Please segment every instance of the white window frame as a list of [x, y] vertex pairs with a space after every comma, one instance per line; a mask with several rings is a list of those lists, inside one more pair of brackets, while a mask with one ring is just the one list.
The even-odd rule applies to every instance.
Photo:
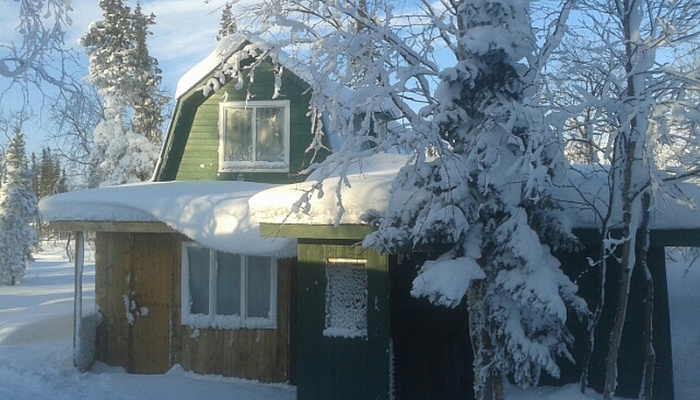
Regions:
[[[274, 100], [272, 101], [240, 101], [224, 102], [220, 103], [219, 118], [219, 172], [290, 172], [290, 100]], [[285, 120], [283, 144], [284, 150], [284, 160], [279, 162], [251, 160], [253, 161], [239, 161], [225, 160], [226, 138], [226, 109], [234, 108], [243, 109], [252, 109], [254, 113], [253, 118], [253, 145], [252, 156], [255, 157], [256, 151], [255, 147], [257, 142], [256, 137], [257, 136], [255, 120], [255, 112], [260, 108], [284, 107]]]
[[189, 263], [188, 248], [206, 248], [196, 242], [183, 242], [182, 249], [181, 319], [183, 324], [198, 328], [239, 329], [277, 329], [277, 259], [270, 256], [270, 307], [268, 318], [256, 317], [247, 317], [248, 255], [235, 254], [241, 258], [240, 301], [241, 315], [216, 315], [217, 286], [217, 250], [209, 249], [209, 307], [208, 314], [190, 313]]

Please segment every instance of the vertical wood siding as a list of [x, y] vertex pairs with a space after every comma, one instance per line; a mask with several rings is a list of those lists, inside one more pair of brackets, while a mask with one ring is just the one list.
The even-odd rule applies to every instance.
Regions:
[[[102, 319], [98, 328], [97, 359], [109, 365], [120, 366], [133, 373], [165, 373], [175, 364], [181, 364], [185, 369], [204, 374], [214, 374], [270, 382], [288, 382], [293, 364], [290, 357], [290, 322], [292, 313], [290, 301], [293, 276], [293, 259], [280, 260], [278, 268], [277, 329], [238, 329], [234, 330], [196, 329], [181, 324], [181, 236], [174, 234], [150, 234], [99, 232], [96, 238], [96, 300]], [[125, 299], [130, 303], [128, 310]]]
[[[225, 85], [219, 93], [214, 94], [202, 103], [186, 103], [183, 96], [182, 107], [196, 107], [188, 136], [181, 133], [174, 141], [187, 141], [177, 169], [176, 180], [235, 180], [241, 178], [247, 181], [278, 183], [289, 183], [303, 179], [295, 174], [308, 165], [310, 157], [304, 154], [312, 139], [310, 118], [307, 116], [310, 97], [307, 84], [290, 72], [283, 72], [282, 99], [290, 100], [290, 171], [277, 173], [273, 172], [263, 173], [218, 173], [219, 119], [219, 105], [225, 95], [228, 101], [246, 101], [246, 89], [235, 90], [235, 80]], [[274, 92], [274, 77], [271, 71], [272, 67], [271, 63], [262, 63], [256, 72], [255, 83], [251, 89], [255, 100], [271, 100]], [[199, 91], [195, 90], [185, 96], [200, 96]], [[191, 115], [193, 110], [183, 110], [182, 114]]]
[[198, 329], [181, 324], [181, 293], [180, 289], [181, 275], [179, 268], [174, 275], [174, 283], [177, 287], [173, 291], [173, 309], [172, 362], [181, 364], [184, 369], [203, 374], [212, 374], [258, 380], [262, 382], [289, 382], [292, 363], [290, 359], [290, 323], [292, 311], [290, 305], [293, 263], [291, 259], [279, 260], [278, 268], [277, 317], [277, 329], [238, 329], [230, 330], [208, 329]]
[[98, 359], [108, 364], [122, 366], [129, 372], [140, 373], [162, 373], [169, 370], [170, 300], [172, 288], [173, 252], [173, 234], [127, 233], [99, 232], [96, 238], [97, 257], [96, 262], [96, 300], [102, 319], [98, 328], [97, 351]]
[[[297, 298], [299, 311], [297, 318], [298, 340], [297, 398], [301, 400], [323, 400], [327, 399], [358, 400], [372, 399], [377, 400], [390, 398], [390, 375], [389, 290], [387, 257], [374, 250], [367, 250], [353, 246], [354, 242], [300, 240], [298, 248], [298, 281]], [[361, 338], [329, 337], [324, 335], [326, 312], [326, 263], [328, 258], [346, 258], [366, 260], [367, 281], [367, 337]]]

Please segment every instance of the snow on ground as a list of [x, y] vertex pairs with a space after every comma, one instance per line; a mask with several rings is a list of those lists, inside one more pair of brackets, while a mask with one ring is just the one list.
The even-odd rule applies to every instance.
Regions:
[[[80, 373], [72, 364], [73, 300], [73, 266], [67, 259], [63, 250], [58, 248], [37, 255], [21, 285], [14, 287], [0, 286], [0, 400], [79, 400], [86, 399], [115, 400], [205, 399], [258, 400], [264, 399], [285, 400], [296, 399], [296, 389], [287, 385], [265, 385], [253, 382], [214, 376], [200, 376], [184, 371], [178, 365], [165, 375], [137, 375], [127, 374], [121, 369], [98, 363], [90, 373]], [[94, 309], [94, 265], [86, 265], [84, 277], [84, 308], [86, 312]]]
[[[14, 287], [0, 287], [0, 400], [68, 400], [89, 399], [112, 400], [201, 399], [290, 400], [296, 397], [295, 389], [287, 385], [266, 385], [254, 382], [215, 376], [202, 376], [183, 371], [178, 365], [165, 375], [127, 375], [123, 370], [98, 363], [90, 373], [80, 373], [72, 366], [73, 268], [62, 249], [56, 248], [38, 254], [36, 262], [32, 264], [22, 285]], [[695, 400], [700, 392], [700, 382], [697, 378], [700, 367], [700, 312], [696, 305], [700, 303], [700, 264], [686, 270], [687, 263], [679, 259], [669, 266], [669, 283], [671, 296], [674, 368], [676, 387], [676, 400]], [[520, 400], [584, 400], [599, 399], [603, 396], [590, 393], [585, 396], [580, 394], [574, 385], [561, 388], [546, 388], [530, 389], [508, 388], [508, 398]], [[88, 311], [94, 308], [94, 265], [87, 265], [84, 277], [84, 309]]]

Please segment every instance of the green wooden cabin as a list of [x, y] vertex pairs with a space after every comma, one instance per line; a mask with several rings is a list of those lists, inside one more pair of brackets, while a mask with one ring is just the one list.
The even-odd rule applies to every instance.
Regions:
[[[246, 246], [235, 235], [231, 240], [238, 250], [208, 248], [172, 227], [172, 223], [183, 210], [165, 200], [157, 214], [174, 216], [168, 222], [138, 210], [129, 218], [109, 216], [108, 209], [121, 200], [123, 208], [139, 208], [120, 196], [120, 187], [91, 190], [85, 208], [106, 210], [78, 217], [55, 214], [47, 219], [57, 228], [78, 233], [95, 232], [96, 303], [100, 316], [94, 339], [96, 359], [134, 373], [165, 373], [176, 364], [198, 373], [223, 375], [267, 382], [295, 382], [296, 362], [292, 304], [296, 264], [294, 254], [268, 254]], [[173, 189], [173, 185], [202, 181], [218, 184], [214, 194], [227, 190], [251, 190], [247, 183], [286, 184], [302, 181], [305, 177], [299, 173], [307, 166], [312, 155], [305, 152], [313, 140], [309, 110], [309, 85], [288, 65], [281, 65], [266, 57], [256, 66], [254, 83], [246, 71], [252, 60], [244, 50], [252, 42], [245, 37], [232, 34], [207, 58], [185, 75], [178, 86], [177, 103], [152, 183], [143, 186], [143, 197]], [[46, 207], [71, 209], [86, 196], [82, 194], [69, 193], [47, 199]], [[233, 80], [219, 71], [234, 62], [241, 66], [241, 78]], [[205, 229], [217, 230], [216, 223], [226, 230], [227, 221], [213, 220]], [[210, 208], [217, 206], [194, 201], [192, 207]], [[322, 160], [325, 154], [315, 154], [316, 160]], [[82, 335], [76, 324], [76, 339]], [[278, 78], [282, 87], [274, 87]], [[76, 311], [79, 322], [82, 312]]]
[[[126, 221], [102, 220], [93, 216], [84, 220], [61, 220], [59, 215], [52, 221], [67, 230], [96, 232], [96, 300], [103, 318], [97, 329], [97, 358], [136, 373], [163, 373], [177, 363], [194, 372], [296, 384], [299, 400], [357, 399], [444, 400], [473, 398], [468, 316], [464, 305], [450, 309], [433, 306], [425, 299], [412, 298], [409, 291], [420, 260], [399, 262], [393, 257], [356, 246], [372, 228], [362, 225], [260, 224], [260, 235], [296, 239], [296, 257], [261, 257], [241, 251], [233, 261], [221, 251], [204, 248], [164, 223], [147, 219]], [[217, 51], [205, 68], [196, 68], [178, 91], [177, 103], [154, 181], [238, 181], [289, 184], [305, 179], [299, 172], [310, 162], [305, 150], [311, 142], [311, 122], [308, 116], [309, 86], [291, 67], [282, 71], [282, 95], [274, 99], [276, 66], [269, 58], [258, 67], [253, 84], [244, 73], [241, 86], [225, 79], [218, 93], [204, 93], [222, 62], [249, 43], [243, 37], [232, 47]], [[655, 342], [657, 353], [656, 399], [673, 399], [673, 389], [668, 305], [663, 248], [670, 245], [700, 246], [700, 231], [655, 231], [651, 263], [655, 277]], [[265, 287], [264, 318], [223, 322], [214, 314], [208, 321], [197, 317], [191, 290], [197, 284], [209, 285], [209, 301], [219, 301], [211, 294], [235, 292], [243, 304], [248, 294], [222, 285], [224, 278], [238, 284], [256, 275]], [[593, 302], [598, 283], [584, 257], [597, 254], [597, 238], [591, 230], [577, 232], [588, 247], [584, 253], [560, 255], [569, 274], [579, 282], [582, 295]], [[638, 338], [631, 327], [623, 340], [619, 395], [636, 397], [640, 378]], [[598, 350], [592, 363], [591, 386], [598, 388], [601, 383], [604, 354]], [[565, 364], [561, 380], [545, 379], [551, 385], [578, 380], [578, 366]], [[628, 325], [640, 324], [640, 292], [634, 292]], [[218, 263], [228, 260], [237, 265], [239, 275], [218, 275]], [[608, 291], [614, 291], [615, 268], [610, 268]], [[582, 326], [572, 323], [572, 330], [580, 339]], [[607, 321], [600, 325], [603, 332], [612, 311], [606, 309]], [[574, 356], [579, 358], [583, 349], [574, 348]], [[197, 260], [209, 260], [196, 268]]]

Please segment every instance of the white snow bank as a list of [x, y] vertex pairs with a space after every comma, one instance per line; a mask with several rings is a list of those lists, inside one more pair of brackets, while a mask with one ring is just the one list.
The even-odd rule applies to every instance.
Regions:
[[253, 195], [272, 187], [272, 185], [246, 182], [198, 182], [168, 182], [135, 184], [63, 193], [42, 200], [39, 205], [42, 218], [47, 221], [128, 222], [147, 222], [160, 221], [202, 245], [218, 250], [250, 255], [270, 255], [280, 257], [288, 257], [296, 254], [295, 242], [287, 239], [273, 238], [261, 238], [257, 222], [252, 219], [249, 212], [249, 201]]

